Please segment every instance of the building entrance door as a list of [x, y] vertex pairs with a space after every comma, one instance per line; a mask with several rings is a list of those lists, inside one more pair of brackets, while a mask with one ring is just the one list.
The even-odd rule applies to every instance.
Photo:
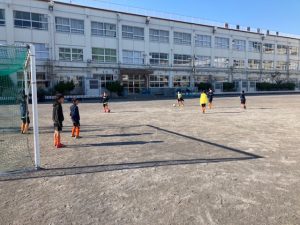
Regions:
[[129, 93], [127, 94], [138, 94], [142, 92], [142, 90], [146, 88], [147, 86], [147, 80], [145, 75], [128, 75], [124, 74], [126, 75], [122, 75], [122, 81], [124, 89]]

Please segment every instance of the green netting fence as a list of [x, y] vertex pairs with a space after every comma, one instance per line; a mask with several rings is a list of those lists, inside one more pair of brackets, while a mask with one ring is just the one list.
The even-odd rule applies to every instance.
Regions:
[[24, 95], [29, 94], [26, 82], [24, 71], [28, 53], [27, 47], [23, 46], [4, 46], [0, 45], [0, 174], [12, 171], [16, 171], [33, 168], [32, 153], [32, 140], [33, 138], [32, 131], [29, 130], [27, 134], [21, 134], [22, 117], [21, 115], [24, 110], [20, 109], [25, 105], [24, 101], [27, 104], [26, 113], [28, 112], [29, 118], [30, 120], [30, 107]]

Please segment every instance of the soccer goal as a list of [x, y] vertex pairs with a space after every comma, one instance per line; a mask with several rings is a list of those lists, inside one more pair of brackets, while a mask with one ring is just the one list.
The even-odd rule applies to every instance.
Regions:
[[39, 127], [38, 122], [37, 95], [36, 68], [35, 59], [35, 50], [34, 45], [0, 45], [0, 147], [0, 173], [25, 170], [40, 169]]

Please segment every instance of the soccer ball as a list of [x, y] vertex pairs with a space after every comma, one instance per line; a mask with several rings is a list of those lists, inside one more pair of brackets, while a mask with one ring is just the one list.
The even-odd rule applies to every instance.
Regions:
[[176, 104], [173, 104], [173, 107], [176, 107]]

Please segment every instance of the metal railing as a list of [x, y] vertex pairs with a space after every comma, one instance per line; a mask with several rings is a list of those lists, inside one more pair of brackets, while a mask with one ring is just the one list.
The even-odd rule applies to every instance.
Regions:
[[[163, 19], [171, 20], [208, 26], [219, 27], [237, 30], [268, 35], [282, 36], [285, 37], [300, 39], [300, 35], [268, 30], [269, 29], [254, 28], [238, 25], [213, 21], [196, 17], [187, 16], [183, 15], [170, 13], [159, 11], [150, 10], [142, 8], [127, 6], [115, 3], [104, 1], [106, 0], [86, 0], [84, 6], [89, 7], [93, 7], [101, 9], [110, 10], [120, 12], [152, 17]], [[77, 5], [83, 6], [82, 1], [78, 0], [55, 0], [58, 2], [71, 3]]]

